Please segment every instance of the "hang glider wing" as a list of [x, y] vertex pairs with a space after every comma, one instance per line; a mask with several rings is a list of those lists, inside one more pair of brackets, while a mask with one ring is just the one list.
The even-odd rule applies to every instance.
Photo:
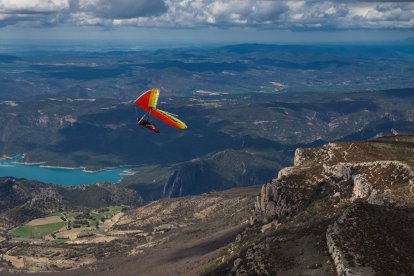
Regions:
[[156, 88], [147, 91], [135, 100], [135, 104], [142, 108], [142, 109], [163, 122], [175, 128], [182, 129], [186, 129], [187, 125], [176, 117], [177, 115], [161, 110], [156, 108], [159, 94], [159, 90]]
[[162, 121], [167, 124], [175, 128], [182, 129], [186, 129], [187, 127], [187, 125], [183, 122], [177, 118], [173, 116], [169, 113], [165, 111], [157, 109], [151, 111], [151, 115]]
[[157, 88], [154, 88], [144, 93], [139, 97], [135, 100], [136, 105], [137, 105], [143, 109], [147, 112], [148, 112], [153, 109], [156, 109], [157, 101], [158, 101], [159, 91]]

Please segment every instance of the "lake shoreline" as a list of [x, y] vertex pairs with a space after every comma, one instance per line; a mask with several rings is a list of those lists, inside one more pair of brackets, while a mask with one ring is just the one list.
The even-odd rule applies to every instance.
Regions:
[[123, 165], [103, 168], [95, 170], [91, 170], [84, 166], [76, 167], [72, 167], [48, 165], [47, 162], [23, 162], [25, 154], [19, 154], [21, 155], [10, 156], [4, 155], [0, 156], [0, 176], [7, 176], [30, 179], [52, 184], [62, 185], [66, 186], [95, 184], [102, 182], [108, 182], [114, 184], [121, 182], [124, 177], [136, 174], [135, 169], [140, 167], [140, 165]]
[[[4, 155], [0, 156], [0, 160], [11, 160], [15, 159], [14, 163], [24, 165], [38, 165], [43, 168], [59, 169], [76, 170], [81, 170], [84, 172], [89, 173], [93, 173], [122, 168], [136, 168], [142, 166], [140, 165], [123, 165], [108, 167], [103, 167], [95, 170], [91, 169], [89, 169], [85, 166], [75, 167], [60, 166], [54, 165], [45, 165], [50, 161], [28, 162], [24, 162], [18, 161], [24, 159], [26, 155], [24, 152], [23, 154], [19, 154], [12, 156]], [[133, 175], [133, 173], [128, 173], [124, 175]]]

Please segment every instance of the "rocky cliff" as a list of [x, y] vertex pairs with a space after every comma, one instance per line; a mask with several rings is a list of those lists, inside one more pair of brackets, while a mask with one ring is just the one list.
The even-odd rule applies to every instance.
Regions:
[[[252, 149], [239, 150], [227, 149], [185, 162], [171, 165], [167, 168], [158, 166], [146, 166], [138, 168], [135, 175], [127, 176], [120, 182], [119, 186], [130, 188], [135, 190], [146, 200], [150, 201], [162, 198], [172, 198], [192, 195], [196, 195], [212, 191], [219, 191], [232, 188], [256, 185], [260, 185], [275, 176], [275, 164], [285, 163], [291, 163], [281, 158], [281, 152], [273, 151], [265, 153]], [[273, 157], [268, 157], [273, 154]]]
[[330, 143], [322, 147], [296, 150], [293, 167], [282, 169], [273, 181], [264, 185], [257, 199], [250, 221], [251, 227], [244, 232], [233, 245], [228, 257], [213, 270], [214, 273], [223, 272], [236, 275], [249, 275], [253, 273], [264, 275], [283, 274], [334, 275], [410, 275], [414, 273], [414, 248], [412, 231], [414, 212], [414, 136], [394, 136], [353, 143]]

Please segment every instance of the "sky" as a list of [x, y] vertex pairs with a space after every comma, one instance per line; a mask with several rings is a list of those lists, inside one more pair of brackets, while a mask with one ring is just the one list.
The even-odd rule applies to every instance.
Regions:
[[49, 43], [53, 41], [79, 41], [87, 43], [98, 43], [104, 41], [116, 44], [152, 43], [157, 44], [208, 44], [256, 42], [275, 43], [316, 43], [320, 42], [333, 43], [347, 43], [351, 42], [372, 43], [384, 41], [395, 41], [414, 38], [414, 1], [379, 1], [339, 0], [325, 1], [309, 0], [299, 1], [267, 0], [261, 1], [243, 0], [72, 0], [0, 0], [0, 44], [19, 41], [23, 43], [27, 41], [42, 43]]

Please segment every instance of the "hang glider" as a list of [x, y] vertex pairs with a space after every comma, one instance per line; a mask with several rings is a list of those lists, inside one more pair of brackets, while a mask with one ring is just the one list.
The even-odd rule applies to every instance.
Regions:
[[148, 116], [152, 116], [169, 125], [175, 128], [180, 129], [186, 129], [187, 125], [176, 117], [177, 115], [158, 109], [157, 108], [157, 104], [159, 95], [159, 91], [156, 87], [152, 89], [147, 91], [135, 100], [135, 104], [146, 112], [146, 114], [142, 118], [137, 121], [138, 125], [149, 129], [155, 132], [159, 133], [159, 130], [154, 127], [146, 118]]

